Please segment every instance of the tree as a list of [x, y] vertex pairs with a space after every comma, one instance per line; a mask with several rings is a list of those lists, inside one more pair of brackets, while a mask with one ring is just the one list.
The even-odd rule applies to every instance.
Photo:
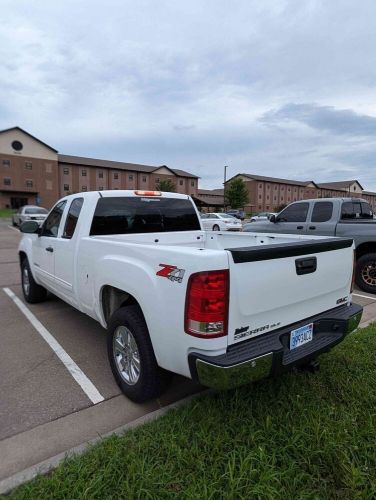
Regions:
[[238, 177], [229, 182], [225, 186], [225, 205], [230, 207], [236, 209], [242, 208], [249, 203], [249, 197], [247, 188], [246, 184], [242, 178]]
[[157, 188], [157, 190], [167, 192], [176, 192], [176, 186], [171, 179], [163, 179], [159, 181], [156, 186]]

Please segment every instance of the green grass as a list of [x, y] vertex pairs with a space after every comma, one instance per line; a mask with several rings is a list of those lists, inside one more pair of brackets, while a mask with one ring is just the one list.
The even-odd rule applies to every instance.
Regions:
[[0, 209], [0, 218], [11, 218], [14, 213], [16, 213], [16, 210], [12, 209]]
[[118, 437], [110, 437], [90, 449], [85, 455], [67, 460], [49, 475], [38, 478], [14, 491], [11, 497], [20, 499], [125, 498], [188, 498], [235, 499], [239, 498], [330, 499], [376, 498], [376, 326], [371, 326], [350, 336], [331, 352], [321, 357], [321, 370], [315, 374], [304, 372], [290, 373], [276, 380], [269, 379], [232, 391], [219, 393], [194, 400], [187, 406], [171, 411], [158, 420]]

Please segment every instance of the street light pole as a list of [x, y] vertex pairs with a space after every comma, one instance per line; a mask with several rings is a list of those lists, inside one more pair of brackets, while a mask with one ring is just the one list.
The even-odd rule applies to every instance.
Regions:
[[226, 199], [225, 195], [226, 185], [226, 171], [228, 167], [229, 166], [224, 166], [224, 197], [223, 208], [225, 213], [226, 209]]

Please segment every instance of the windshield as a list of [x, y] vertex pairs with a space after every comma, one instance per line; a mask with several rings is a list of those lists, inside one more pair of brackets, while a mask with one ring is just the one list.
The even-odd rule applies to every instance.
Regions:
[[25, 209], [24, 213], [27, 214], [46, 214], [49, 212], [45, 209], [43, 208], [39, 208], [38, 207], [34, 208], [29, 208]]

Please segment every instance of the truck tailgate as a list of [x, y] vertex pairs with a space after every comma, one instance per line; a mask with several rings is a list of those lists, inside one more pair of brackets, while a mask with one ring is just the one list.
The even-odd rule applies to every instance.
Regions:
[[230, 300], [228, 330], [228, 345], [245, 340], [310, 317], [338, 306], [348, 301], [352, 277], [353, 239], [331, 238], [329, 239], [306, 240], [288, 243], [226, 249], [229, 253], [230, 283]]

